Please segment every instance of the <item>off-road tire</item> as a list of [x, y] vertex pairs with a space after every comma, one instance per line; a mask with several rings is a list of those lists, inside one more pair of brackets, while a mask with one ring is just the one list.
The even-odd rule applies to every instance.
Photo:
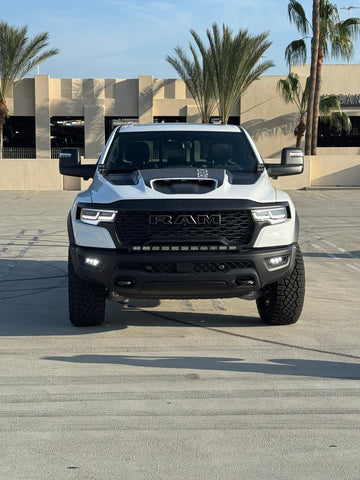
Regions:
[[294, 269], [289, 276], [268, 286], [266, 290], [265, 295], [257, 299], [257, 308], [260, 316], [263, 322], [270, 325], [287, 325], [296, 323], [301, 314], [303, 306], [305, 294], [305, 269], [302, 254], [299, 246], [297, 246]]
[[71, 258], [69, 255], [68, 266], [68, 287], [69, 309], [69, 316], [71, 323], [75, 326], [82, 327], [97, 326], [102, 324], [105, 318], [105, 305], [106, 293], [104, 287], [89, 282], [81, 278], [75, 273]]

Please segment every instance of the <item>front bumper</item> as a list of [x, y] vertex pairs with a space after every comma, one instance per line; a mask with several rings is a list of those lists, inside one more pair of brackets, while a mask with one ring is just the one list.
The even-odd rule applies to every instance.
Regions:
[[[217, 298], [236, 297], [253, 299], [260, 295], [263, 288], [267, 285], [275, 282], [289, 275], [293, 269], [297, 245], [293, 245], [277, 248], [249, 249], [248, 251], [224, 254], [218, 253], [199, 253], [195, 254], [171, 253], [149, 253], [127, 254], [112, 250], [70, 246], [70, 257], [77, 275], [86, 280], [104, 286], [108, 291], [111, 298], [115, 299], [114, 293], [121, 296], [137, 298]], [[269, 258], [283, 259], [283, 263], [270, 267]]]

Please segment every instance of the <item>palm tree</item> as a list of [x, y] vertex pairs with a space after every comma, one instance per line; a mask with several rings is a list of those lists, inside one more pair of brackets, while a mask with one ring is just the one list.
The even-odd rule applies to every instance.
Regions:
[[0, 159], [2, 154], [3, 136], [3, 128], [7, 118], [9, 117], [9, 111], [6, 102], [6, 98], [15, 82], [19, 81], [38, 65], [50, 57], [58, 53], [58, 49], [53, 49], [43, 50], [48, 44], [48, 33], [46, 32], [37, 35], [30, 39], [27, 36], [27, 27], [25, 26], [20, 28], [10, 25], [4, 21], [0, 21]]
[[312, 23], [312, 29], [313, 33], [311, 41], [311, 62], [310, 71], [309, 90], [308, 101], [307, 122], [308, 128], [306, 133], [305, 146], [305, 153], [309, 156], [312, 152], [316, 155], [317, 142], [313, 141], [317, 136], [318, 124], [314, 125], [314, 119], [319, 117], [318, 105], [315, 104], [316, 91], [318, 66], [318, 60], [320, 37], [320, 0], [313, 0]]
[[[296, 138], [296, 147], [300, 148], [302, 139], [307, 129], [307, 121], [308, 103], [310, 84], [310, 77], [307, 78], [305, 88], [303, 89], [298, 75], [292, 71], [286, 78], [279, 80], [277, 87], [285, 103], [293, 103], [298, 110], [299, 114], [298, 124], [294, 130], [294, 134]], [[323, 123], [327, 123], [337, 131], [345, 130], [351, 131], [351, 123], [349, 118], [344, 111], [342, 113], [339, 99], [334, 95], [323, 95], [320, 100], [319, 107], [320, 119]]]
[[232, 31], [223, 24], [222, 33], [215, 22], [212, 26], [212, 31], [208, 29], [207, 34], [210, 46], [210, 60], [214, 68], [215, 84], [215, 89], [219, 103], [219, 107], [223, 123], [227, 123], [232, 110], [235, 104], [241, 97], [250, 85], [256, 80], [268, 69], [275, 64], [271, 61], [262, 61], [263, 55], [272, 43], [267, 41], [269, 33], [265, 32], [261, 34], [252, 36], [248, 32], [248, 30], [240, 30], [237, 35], [233, 38]]
[[187, 86], [194, 100], [200, 114], [201, 119], [203, 123], [209, 123], [213, 112], [216, 106], [217, 102], [215, 95], [213, 76], [208, 52], [196, 32], [192, 30], [190, 32], [194, 39], [197, 47], [201, 55], [200, 59], [196, 48], [190, 42], [189, 47], [192, 55], [192, 59], [187, 56], [181, 47], [175, 47], [175, 56], [168, 55], [166, 59], [175, 69]]
[[264, 54], [272, 43], [267, 41], [268, 33], [252, 36], [245, 30], [241, 30], [234, 38], [231, 30], [223, 24], [222, 33], [215, 22], [211, 30], [207, 28], [208, 47], [204, 45], [199, 36], [194, 30], [190, 31], [201, 57], [201, 61], [196, 50], [190, 43], [191, 60], [180, 47], [175, 48], [176, 56], [167, 56], [166, 60], [174, 67], [189, 89], [199, 110], [203, 122], [209, 122], [215, 107], [218, 104], [223, 123], [227, 123], [232, 110], [235, 104], [253, 81], [259, 78], [266, 70], [274, 65], [272, 61], [260, 61]]
[[[354, 49], [352, 39], [360, 33], [360, 18], [353, 17], [341, 22], [337, 7], [328, 0], [320, 0], [319, 21], [319, 45], [317, 59], [316, 86], [315, 88], [314, 109], [315, 115], [320, 101], [321, 80], [322, 66], [324, 59], [330, 57], [347, 59], [351, 57]], [[286, 49], [285, 56], [289, 65], [296, 63], [305, 63], [307, 56], [307, 52], [305, 38], [312, 29], [312, 25], [306, 17], [305, 12], [299, 1], [295, 0], [290, 0], [288, 6], [288, 12], [290, 21], [294, 23], [299, 31], [304, 37], [289, 44]], [[313, 118], [312, 155], [316, 150], [318, 115]]]

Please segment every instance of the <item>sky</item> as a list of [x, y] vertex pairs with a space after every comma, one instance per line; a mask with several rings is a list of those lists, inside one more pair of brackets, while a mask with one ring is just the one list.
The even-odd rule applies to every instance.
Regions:
[[[181, 46], [187, 51], [191, 40], [190, 29], [194, 29], [205, 42], [206, 31], [215, 22], [219, 25], [226, 24], [235, 34], [241, 29], [248, 29], [250, 34], [258, 34], [266, 31], [270, 31], [269, 40], [273, 43], [265, 55], [267, 60], [272, 60], [276, 66], [267, 71], [266, 75], [286, 75], [289, 71], [284, 59], [285, 48], [291, 41], [300, 38], [295, 26], [289, 22], [287, 11], [288, 0], [55, 0], [0, 0], [0, 19], [17, 27], [27, 25], [29, 38], [41, 32], [49, 32], [49, 46], [60, 50], [59, 54], [42, 63], [35, 73], [46, 74], [53, 78], [136, 78], [140, 75], [151, 75], [155, 78], [178, 78], [177, 73], [165, 59], [167, 55], [173, 55], [175, 46]], [[360, 16], [360, 0], [335, 0], [342, 19], [346, 19], [349, 15]], [[300, 0], [310, 19], [311, 17], [312, 0]], [[360, 44], [357, 40], [355, 54], [350, 63], [360, 63]], [[359, 9], [345, 10], [350, 6], [359, 7]]]

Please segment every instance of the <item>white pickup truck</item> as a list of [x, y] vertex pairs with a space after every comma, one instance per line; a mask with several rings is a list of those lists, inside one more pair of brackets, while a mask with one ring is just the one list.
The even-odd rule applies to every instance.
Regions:
[[61, 174], [94, 179], [90, 187], [77, 195], [68, 218], [69, 252], [69, 310], [71, 322], [76, 326], [100, 325], [104, 321], [106, 299], [117, 300], [125, 298], [216, 298], [235, 297], [256, 301], [260, 317], [267, 324], [282, 325], [295, 323], [301, 314], [305, 289], [304, 265], [298, 242], [299, 223], [297, 214], [289, 195], [275, 188], [269, 178], [302, 173], [304, 157], [300, 149], [284, 148], [280, 164], [265, 164], [247, 132], [241, 127], [229, 125], [170, 123], [166, 124], [128, 125], [118, 127], [113, 131], [96, 165], [82, 165], [78, 149], [65, 148], [60, 153], [60, 170]]

